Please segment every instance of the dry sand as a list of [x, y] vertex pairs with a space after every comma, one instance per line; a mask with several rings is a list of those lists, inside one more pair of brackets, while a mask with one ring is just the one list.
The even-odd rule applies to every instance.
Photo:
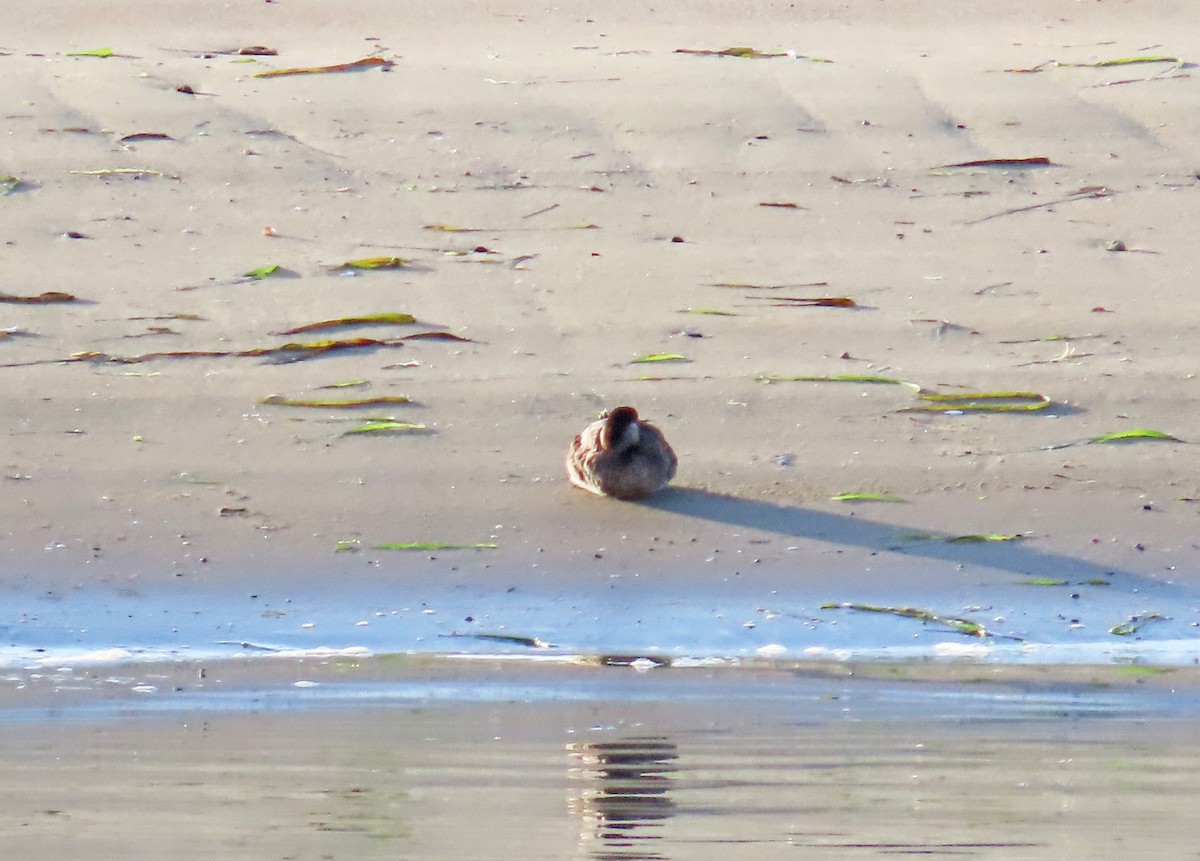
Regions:
[[[1200, 59], [1200, 36], [1187, 3], [1027, 2], [967, 10], [932, 2], [692, 3], [654, 12], [612, 2], [543, 10], [484, 3], [288, 2], [223, 4], [37, 4], [7, 28], [0, 64], [5, 123], [0, 169], [23, 182], [2, 200], [4, 293], [71, 292], [76, 304], [1, 305], [0, 386], [6, 413], [0, 540], [5, 582], [35, 589], [87, 582], [256, 584], [255, 578], [484, 578], [492, 572], [548, 583], [626, 576], [721, 579], [746, 568], [775, 579], [887, 576], [919, 567], [950, 583], [963, 565], [1054, 577], [1066, 568], [1195, 581], [1200, 487], [1197, 446], [1175, 442], [1045, 448], [1139, 426], [1197, 440], [1194, 212], [1200, 191], [1200, 77], [1171, 63], [1092, 68], [1063, 65], [1142, 55]], [[604, 407], [630, 402], [663, 428], [681, 456], [676, 490], [647, 507], [591, 498], [568, 487], [560, 461], [570, 437]], [[271, 334], [315, 321], [388, 311], [412, 312], [420, 325], [346, 330], [327, 337], [389, 337], [443, 327], [471, 342], [430, 341], [282, 365], [251, 357], [57, 362], [83, 350], [121, 357], [164, 351], [247, 350], [302, 339]], [[757, 381], [768, 375], [879, 374], [938, 390], [1043, 392], [1054, 405], [1029, 415], [898, 413], [918, 401], [904, 387]], [[409, 395], [417, 405], [358, 411], [427, 424], [428, 434], [351, 437], [348, 412], [262, 405], [265, 396], [319, 397]], [[1019, 550], [957, 545], [895, 553], [906, 532], [1030, 534]], [[369, 549], [381, 541], [495, 542], [487, 554], [388, 554]], [[387, 70], [261, 78], [260, 71], [354, 61], [369, 55], [395, 61]], [[383, 254], [412, 259], [401, 269], [338, 276], [328, 266]], [[983, 159], [1048, 157], [1053, 168], [938, 170], [943, 165]], [[798, 55], [757, 60], [674, 53], [737, 45]], [[861, 308], [777, 307], [778, 296], [851, 297]], [[842, 491], [888, 491], [906, 502], [853, 507], [829, 499]], [[680, 352], [688, 363], [635, 365], [633, 358]], [[278, 50], [266, 58], [214, 53], [254, 45]], [[267, 264], [284, 271], [256, 282], [239, 276]], [[121, 140], [136, 133], [165, 133], [171, 140]], [[337, 541], [360, 542], [361, 552], [334, 553]], [[107, 46], [114, 57], [66, 56]], [[142, 176], [78, 173], [143, 168]], [[356, 379], [369, 388], [320, 389]], [[775, 291], [718, 284], [789, 285]], [[681, 313], [720, 308], [735, 317]]]

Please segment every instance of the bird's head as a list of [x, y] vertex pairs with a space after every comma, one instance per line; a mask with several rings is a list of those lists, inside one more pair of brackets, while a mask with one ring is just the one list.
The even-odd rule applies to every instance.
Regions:
[[607, 420], [602, 439], [602, 446], [608, 450], [624, 451], [638, 444], [640, 438], [638, 423], [638, 413], [633, 407], [623, 406], [614, 409], [608, 413]]

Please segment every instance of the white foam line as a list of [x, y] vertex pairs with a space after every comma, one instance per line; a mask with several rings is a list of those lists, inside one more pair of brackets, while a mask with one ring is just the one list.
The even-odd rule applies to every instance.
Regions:
[[113, 647], [87, 650], [67, 649], [49, 649], [31, 650], [12, 647], [0, 649], [0, 668], [45, 669], [69, 669], [77, 667], [99, 667], [138, 664], [177, 663], [204, 660], [283, 658], [287, 659], [352, 657], [357, 658], [369, 657], [375, 653], [367, 647], [358, 645], [342, 647], [317, 647], [255, 652], [212, 649], [133, 649], [125, 647]]
[[[1077, 643], [997, 643], [950, 640], [927, 644], [862, 648], [809, 646], [792, 649], [777, 643], [762, 646], [747, 654], [707, 655], [702, 651], [671, 655], [668, 662], [675, 667], [735, 663], [753, 657], [776, 661], [902, 662], [945, 661], [1029, 665], [1072, 665], [1137, 664], [1175, 666], [1200, 664], [1200, 638], [1122, 642], [1096, 641]], [[209, 660], [229, 660], [361, 658], [390, 653], [360, 645], [252, 651], [230, 648], [146, 648], [113, 647], [94, 649], [34, 649], [14, 647], [0, 648], [0, 669], [69, 670], [74, 667], [92, 668], [130, 664], [182, 663]], [[557, 663], [592, 663], [606, 653], [555, 651], [532, 654], [517, 652], [482, 652], [450, 653], [401, 651], [401, 653], [468, 661], [503, 661]], [[667, 657], [661, 651], [641, 650], [650, 660]], [[639, 650], [621, 650], [620, 654], [637, 655]]]

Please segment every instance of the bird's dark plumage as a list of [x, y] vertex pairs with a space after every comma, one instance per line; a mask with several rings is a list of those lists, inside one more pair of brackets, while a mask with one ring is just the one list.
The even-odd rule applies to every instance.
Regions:
[[634, 407], [620, 406], [606, 413], [598, 420], [588, 425], [572, 442], [566, 460], [567, 473], [572, 484], [593, 493], [624, 499], [644, 498], [662, 489], [675, 476], [678, 458], [661, 432], [654, 426], [640, 419]]

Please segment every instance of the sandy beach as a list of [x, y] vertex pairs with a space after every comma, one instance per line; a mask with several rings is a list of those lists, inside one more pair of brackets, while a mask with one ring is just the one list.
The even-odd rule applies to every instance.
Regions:
[[[0, 385], [9, 404], [2, 507], [4, 580], [20, 593], [58, 595], [103, 583], [118, 590], [365, 589], [418, 595], [424, 586], [533, 587], [560, 595], [637, 579], [666, 591], [721, 589], [736, 578], [840, 602], [886, 597], [942, 611], [991, 603], [988, 586], [1046, 582], [1031, 602], [1060, 605], [1066, 628], [1088, 601], [1117, 602], [1106, 626], [1146, 612], [1172, 616], [1182, 637], [1195, 622], [1197, 479], [1191, 217], [1197, 192], [1195, 28], [1171, 26], [1169, 2], [1134, 20], [1108, 5], [1030, 4], [977, 18], [926, 3], [757, 5], [734, 14], [716, 4], [642, 16], [609, 4], [587, 12], [519, 12], [492, 6], [411, 9], [393, 24], [386, 4], [356, 4], [350, 18], [317, 3], [242, 3], [215, 11], [183, 3], [78, 22], [52, 4], [24, 17], [3, 48], [5, 273]], [[629, 402], [663, 429], [681, 457], [674, 489], [641, 506], [591, 498], [568, 487], [561, 460], [572, 435], [605, 408]], [[1019, 392], [1025, 412], [939, 411], [923, 394]], [[320, 355], [278, 348], [358, 338], [379, 344]], [[263, 403], [271, 397], [306, 403], [407, 397], [411, 402], [338, 408]], [[487, 550], [384, 551], [380, 543], [495, 544]], [[347, 325], [277, 333], [381, 314], [411, 314], [415, 322]], [[1096, 443], [1104, 435], [1141, 429], [1179, 439]], [[881, 378], [899, 383], [776, 381], [796, 376]], [[1139, 589], [1173, 589], [1167, 608], [1145, 605]], [[272, 75], [363, 60], [357, 71]], [[844, 493], [883, 493], [899, 501], [833, 502]], [[343, 264], [383, 257], [403, 264], [364, 271]], [[375, 418], [406, 427], [352, 434]], [[700, 55], [742, 45], [763, 56]]]
[[[1170, 23], [1178, 4], [1160, 3], [1135, 20], [1108, 4], [1027, 4], [982, 16], [948, 13], [936, 3], [757, 5], [735, 15], [715, 5], [641, 16], [610, 3], [583, 12], [517, 12], [485, 5], [409, 9], [394, 23], [387, 4], [355, 4], [352, 17], [315, 3], [239, 3], [217, 10], [181, 3], [77, 21], [51, 3], [21, 18], [5, 46], [3, 171], [20, 181], [3, 199], [5, 294], [70, 293], [77, 302], [3, 305], [0, 383], [8, 403], [2, 550], [6, 580], [34, 585], [317, 579], [514, 575], [533, 578], [726, 577], [755, 557], [756, 575], [791, 580], [914, 567], [890, 533], [1025, 535], [1020, 573], [1053, 578], [1064, 559], [1144, 578], [1194, 582], [1199, 487], [1195, 446], [1172, 441], [1086, 444], [1101, 435], [1146, 427], [1190, 441], [1195, 429], [1191, 213], [1197, 195], [1197, 80], [1186, 63], [1085, 64], [1148, 56], [1196, 57], [1200, 33]], [[679, 494], [647, 507], [610, 504], [570, 490], [560, 464], [567, 441], [604, 408], [628, 402], [662, 427], [680, 454]], [[924, 404], [906, 386], [761, 381], [768, 376], [886, 376], [941, 393], [1015, 391], [1044, 395], [1050, 406], [1024, 414], [900, 412]], [[263, 356], [145, 358], [148, 354], [264, 350], [303, 340], [393, 339], [436, 330], [470, 341], [420, 340], [279, 364]], [[302, 400], [408, 396], [413, 404], [338, 410], [262, 404], [270, 395]], [[418, 322], [274, 335], [298, 326], [381, 313], [411, 313]], [[496, 543], [487, 554], [379, 553], [376, 543]], [[265, 72], [367, 59], [388, 61], [353, 72], [256, 77]], [[425, 431], [345, 435], [366, 416], [424, 425]], [[396, 270], [338, 270], [346, 261], [395, 256], [409, 261]], [[987, 564], [993, 547], [962, 546], [946, 569]], [[888, 492], [903, 503], [832, 503], [846, 492]], [[784, 56], [753, 58], [676, 53], [735, 46]], [[1046, 159], [1049, 165], [946, 167], [990, 159]], [[850, 298], [856, 307], [816, 307], [788, 300]], [[254, 45], [275, 56], [226, 54]], [[687, 360], [633, 364], [662, 353]]]
[[[524, 8], [497, 2], [414, 4], [301, 0], [70, 4], [53, 0], [9, 20], [0, 49], [0, 399], [5, 404], [0, 511], [0, 720], [4, 725], [1, 837], [24, 857], [477, 857], [454, 836], [468, 809], [498, 831], [487, 857], [615, 857], [606, 824], [665, 831], [655, 858], [821, 846], [829, 858], [866, 858], [889, 847], [1010, 858], [1098, 857], [1123, 839], [1117, 809], [1182, 852], [1196, 844], [1180, 825], [1197, 723], [1192, 678], [1200, 650], [1200, 490], [1194, 216], [1200, 197], [1200, 31], [1188, 2], [948, 4], [922, 0]], [[562, 459], [575, 432], [618, 404], [631, 404], [666, 433], [681, 461], [673, 487], [641, 504], [596, 498], [568, 486]], [[644, 805], [623, 821], [608, 778], [619, 754], [673, 787], [665, 819]], [[827, 769], [832, 779], [774, 785], [762, 775], [782, 737], [788, 780]], [[502, 654], [485, 672], [444, 657], [411, 669], [406, 653]], [[738, 661], [771, 673], [736, 681]]]

